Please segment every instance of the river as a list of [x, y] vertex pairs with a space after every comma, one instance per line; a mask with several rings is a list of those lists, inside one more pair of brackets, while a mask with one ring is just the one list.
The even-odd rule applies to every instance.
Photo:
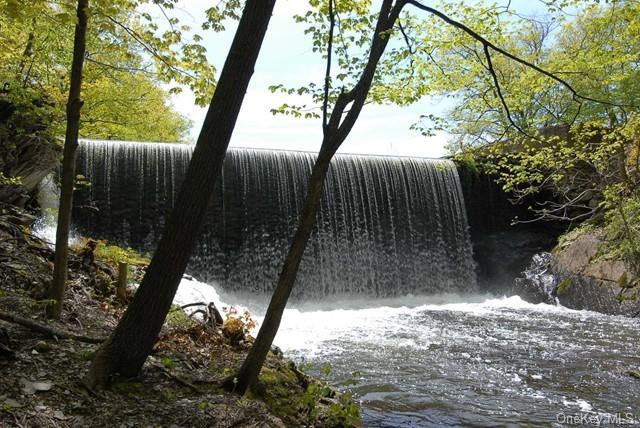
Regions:
[[[515, 296], [510, 297], [445, 295], [420, 297], [410, 296], [387, 300], [326, 300], [321, 304], [303, 304], [286, 310], [275, 343], [288, 356], [311, 367], [311, 373], [324, 377], [322, 366], [331, 367], [326, 379], [341, 390], [350, 392], [362, 403], [364, 427], [484, 426], [535, 426], [570, 425], [574, 422], [640, 424], [640, 381], [630, 376], [629, 371], [640, 368], [638, 333], [640, 319], [610, 316], [545, 304], [530, 304]], [[249, 307], [260, 315], [260, 304], [254, 301]], [[222, 295], [222, 301], [233, 302], [234, 296]], [[183, 291], [182, 301], [191, 299]]]

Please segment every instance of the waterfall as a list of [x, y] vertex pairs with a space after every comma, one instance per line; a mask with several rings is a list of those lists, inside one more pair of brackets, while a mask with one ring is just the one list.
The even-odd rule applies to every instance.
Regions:
[[[455, 165], [447, 160], [359, 155], [336, 155], [329, 171], [317, 224], [304, 256], [294, 294], [297, 299], [316, 299], [333, 295], [366, 295], [378, 297], [462, 291], [475, 288], [475, 273], [462, 192]], [[216, 281], [229, 291], [266, 293], [272, 290], [291, 240], [315, 157], [312, 153], [274, 150], [230, 149], [225, 160], [222, 178], [213, 192], [212, 203], [188, 272], [206, 281]], [[82, 233], [144, 251], [152, 251], [161, 234], [165, 213], [172, 207], [192, 151], [192, 146], [125, 142], [83, 141], [79, 150], [78, 173], [86, 176], [92, 185], [76, 192], [74, 217], [76, 228]]]

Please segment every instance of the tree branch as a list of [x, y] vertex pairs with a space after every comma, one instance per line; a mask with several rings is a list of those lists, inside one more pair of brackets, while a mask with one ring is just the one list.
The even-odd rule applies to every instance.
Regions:
[[[382, 5], [374, 34], [372, 40], [371, 49], [368, 61], [358, 81], [351, 91], [348, 92], [342, 101], [341, 109], [338, 116], [336, 125], [338, 130], [336, 143], [339, 145], [344, 141], [355, 124], [365, 102], [370, 87], [373, 80], [378, 63], [386, 47], [390, 38], [389, 32], [393, 27], [399, 16], [403, 8], [407, 4], [407, 0], [399, 0], [394, 4], [389, 0], [385, 0]], [[345, 107], [353, 100], [354, 105], [341, 123], [340, 120]], [[338, 103], [341, 97], [340, 96], [336, 102], [336, 109], [338, 109]], [[333, 114], [331, 119], [334, 119]]]
[[0, 312], [0, 319], [7, 322], [17, 324], [44, 335], [50, 338], [59, 339], [69, 339], [87, 343], [101, 343], [105, 341], [105, 338], [96, 338], [65, 332], [39, 323], [32, 320], [8, 313]]
[[132, 29], [126, 26], [117, 20], [109, 16], [105, 17], [112, 22], [120, 27], [128, 34], [138, 43], [151, 55], [156, 58], [164, 64], [170, 69], [176, 72], [184, 75], [192, 79], [196, 79], [196, 77], [185, 70], [175, 66], [168, 60], [162, 55], [158, 51], [155, 47], [150, 45], [146, 42]]
[[491, 56], [489, 51], [489, 47], [485, 43], [484, 47], [484, 51], [485, 57], [487, 61], [487, 69], [491, 75], [493, 80], [497, 95], [505, 111], [508, 120], [512, 126], [522, 134], [526, 136], [535, 140], [540, 140], [537, 138], [529, 134], [523, 129], [518, 125], [516, 124], [511, 115], [511, 113], [507, 103], [502, 93], [501, 87], [496, 73], [492, 63]]
[[325, 136], [328, 134], [328, 107], [330, 87], [331, 77], [331, 66], [333, 46], [333, 36], [335, 24], [335, 17], [333, 5], [333, 0], [329, 0], [329, 16], [330, 22], [327, 51], [327, 55], [323, 101], [322, 110], [322, 120], [323, 132]]
[[485, 48], [489, 48], [517, 62], [538, 72], [559, 83], [568, 89], [576, 100], [580, 99], [606, 105], [623, 108], [624, 107], [638, 108], [638, 106], [631, 104], [618, 104], [581, 95], [566, 81], [534, 64], [523, 59], [497, 46], [479, 34], [462, 23], [455, 20], [443, 13], [433, 8], [426, 6], [415, 0], [404, 0], [409, 4], [419, 9], [430, 13], [436, 16], [448, 24], [457, 28], [466, 33], [474, 39], [482, 43]]

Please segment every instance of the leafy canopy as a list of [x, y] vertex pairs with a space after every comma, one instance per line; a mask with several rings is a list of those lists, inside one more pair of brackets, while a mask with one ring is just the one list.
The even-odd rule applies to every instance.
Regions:
[[[194, 92], [197, 105], [207, 105], [215, 86], [215, 70], [208, 61], [205, 47], [200, 43], [204, 38], [180, 23], [173, 13], [177, 0], [94, 0], [90, 4], [83, 92], [84, 104], [81, 132], [82, 137], [173, 141], [184, 140], [191, 125], [190, 121], [173, 110], [169, 104], [169, 94], [180, 92], [184, 86]], [[54, 112], [55, 133], [62, 133], [75, 21], [75, 2], [66, 0], [19, 2], [15, 0], [0, 0], [0, 7], [5, 12], [0, 18], [0, 41], [4, 48], [0, 53], [0, 81], [9, 83], [13, 97], [25, 92], [23, 96], [46, 100]], [[216, 20], [231, 17], [239, 5], [235, 2], [228, 2], [210, 9], [219, 13], [210, 15], [202, 28], [218, 31], [223, 28]]]

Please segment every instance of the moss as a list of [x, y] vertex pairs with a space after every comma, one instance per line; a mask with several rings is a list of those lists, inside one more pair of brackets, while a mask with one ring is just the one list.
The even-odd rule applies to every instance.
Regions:
[[172, 304], [170, 309], [167, 315], [166, 320], [166, 325], [173, 328], [183, 328], [185, 329], [191, 327], [194, 323], [194, 322], [179, 305]]
[[162, 364], [165, 368], [170, 369], [175, 368], [175, 363], [172, 359], [168, 357], [164, 357], [161, 361]]
[[279, 371], [264, 366], [259, 377], [264, 397], [264, 401], [273, 412], [280, 417], [286, 419], [296, 419], [299, 415], [303, 407], [302, 399], [303, 389], [298, 383], [297, 377], [292, 370], [281, 367]]
[[78, 355], [79, 355], [80, 359], [84, 360], [85, 361], [90, 361], [93, 359], [95, 352], [90, 350], [81, 350]]
[[584, 223], [579, 226], [565, 233], [558, 238], [558, 243], [553, 252], [559, 251], [565, 248], [569, 245], [574, 242], [580, 237], [585, 234], [594, 231], [596, 227], [589, 223]]
[[629, 375], [634, 378], [640, 380], [640, 370], [633, 370], [629, 372]]
[[110, 264], [116, 264], [120, 262], [126, 262], [131, 265], [136, 266], [145, 266], [149, 264], [149, 257], [145, 256], [130, 248], [124, 248], [109, 244], [105, 241], [98, 241], [95, 251], [96, 258]]
[[177, 399], [178, 395], [175, 391], [166, 388], [161, 390], [161, 395], [164, 400], [168, 402], [173, 402]]
[[330, 427], [348, 427], [360, 425], [360, 409], [348, 394], [337, 395], [336, 391], [325, 382], [307, 377], [297, 370], [294, 364], [277, 357], [269, 357], [269, 364], [264, 366], [259, 377], [260, 393], [271, 412], [281, 418], [287, 425], [296, 426], [314, 426], [318, 425]]
[[560, 282], [557, 288], [557, 294], [560, 296], [565, 295], [568, 291], [572, 284], [573, 283], [571, 278], [566, 278]]

